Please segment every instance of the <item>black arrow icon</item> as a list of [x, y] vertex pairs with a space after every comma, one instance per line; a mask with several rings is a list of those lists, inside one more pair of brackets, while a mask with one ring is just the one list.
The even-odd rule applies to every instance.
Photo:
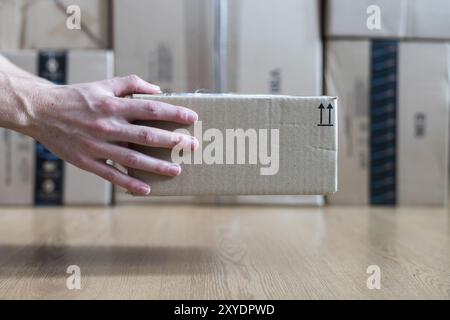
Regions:
[[329, 112], [328, 113], [328, 124], [331, 125], [331, 112], [333, 108], [331, 104], [329, 104], [327, 108]]
[[324, 108], [326, 108], [322, 105], [324, 104], [319, 104], [321, 105], [317, 108], [320, 110], [320, 125], [322, 125], [323, 121], [322, 121], [323, 119], [322, 114]]
[[328, 105], [326, 109], [328, 110], [328, 123], [324, 124], [323, 121], [323, 111], [325, 108], [323, 104], [319, 104], [321, 105], [317, 108], [320, 110], [320, 124], [319, 122], [318, 126], [333, 126], [333, 124], [331, 122], [331, 114], [333, 107], [331, 104]]

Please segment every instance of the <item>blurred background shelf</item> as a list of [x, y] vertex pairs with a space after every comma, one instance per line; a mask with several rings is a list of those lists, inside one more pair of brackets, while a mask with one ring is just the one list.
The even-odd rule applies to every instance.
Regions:
[[[385, 204], [446, 206], [448, 199], [450, 76], [450, 1], [435, 0], [432, 7], [427, 0], [394, 1], [390, 0], [151, 0], [0, 0], [0, 52], [22, 68], [42, 76], [64, 74], [68, 84], [134, 74], [159, 85], [166, 92], [220, 92], [316, 96], [325, 94], [338, 97], [338, 192], [325, 200], [323, 196], [245, 198], [240, 196], [234, 197], [195, 198], [191, 197], [136, 199], [116, 188], [110, 193], [110, 185], [59, 160], [55, 160], [61, 170], [56, 180], [42, 178], [45, 168], [53, 167], [41, 161], [33, 140], [0, 128], [0, 204], [31, 205], [52, 202], [57, 205], [90, 204], [170, 203], [285, 204], [301, 206], [330, 204], [351, 205]], [[80, 11], [80, 28], [67, 28], [78, 20], [69, 7]], [[58, 66], [52, 73], [46, 66]]]

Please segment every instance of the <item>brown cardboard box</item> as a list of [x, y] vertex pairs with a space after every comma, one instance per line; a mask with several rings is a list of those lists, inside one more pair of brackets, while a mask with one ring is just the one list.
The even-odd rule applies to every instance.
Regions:
[[200, 120], [194, 125], [188, 127], [166, 122], [143, 122], [143, 124], [195, 135], [200, 142], [200, 146], [194, 153], [176, 147], [171, 150], [133, 145], [136, 150], [152, 156], [180, 163], [183, 169], [182, 174], [176, 178], [157, 175], [133, 169], [128, 170], [130, 175], [150, 183], [153, 195], [261, 195], [326, 194], [335, 192], [337, 188], [337, 128], [336, 117], [337, 99], [332, 97], [306, 97], [258, 95], [207, 94], [166, 95], [134, 95], [134, 98], [156, 100], [178, 105], [183, 105], [196, 111]]
[[[195, 0], [180, 1], [174, 0], [155, 0], [147, 1], [139, 0], [125, 1], [115, 0], [114, 5], [116, 68], [118, 74], [136, 73], [149, 81], [159, 83], [164, 91], [191, 92], [201, 88], [207, 91], [270, 94], [321, 95], [322, 63], [320, 28], [320, 9], [318, 0], [307, 0], [303, 1], [289, 0], [281, 2], [274, 0], [203, 1]], [[323, 196], [277, 196], [260, 198], [256, 197], [245, 199], [238, 196], [215, 198], [164, 197], [160, 200], [156, 197], [136, 198], [131, 197], [119, 188], [115, 188], [115, 203], [160, 202], [178, 203], [179, 201], [209, 203], [249, 203], [298, 204], [323, 204]], [[171, 28], [167, 31], [166, 22], [170, 18]], [[129, 23], [131, 16], [136, 23]], [[152, 30], [150, 37], [145, 30]]]

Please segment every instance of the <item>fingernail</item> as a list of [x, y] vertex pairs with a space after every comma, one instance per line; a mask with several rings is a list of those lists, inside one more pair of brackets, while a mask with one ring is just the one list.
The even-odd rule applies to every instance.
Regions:
[[169, 172], [171, 175], [175, 175], [175, 176], [180, 174], [181, 172], [181, 167], [177, 164], [171, 164], [169, 168]]
[[188, 111], [187, 115], [188, 119], [188, 121], [195, 122], [198, 120], [198, 116], [195, 112], [191, 111]]
[[150, 190], [150, 186], [147, 185], [143, 185], [138, 188], [138, 190], [139, 194], [146, 195], [150, 194], [151, 188]]
[[152, 84], [153, 89], [159, 92], [160, 94], [161, 92], [161, 88], [159, 86], [155, 85]]

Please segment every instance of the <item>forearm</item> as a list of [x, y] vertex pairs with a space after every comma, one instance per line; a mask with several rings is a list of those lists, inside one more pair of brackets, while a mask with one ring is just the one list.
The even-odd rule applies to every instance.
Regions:
[[0, 54], [0, 127], [2, 127], [29, 134], [29, 130], [32, 124], [33, 106], [37, 98], [36, 89], [36, 85], [50, 85], [50, 82], [42, 78], [40, 78], [20, 68], [13, 64], [7, 59]]
[[0, 98], [0, 127], [6, 128], [25, 133], [31, 124], [33, 92], [29, 88], [27, 89], [23, 82], [23, 78], [12, 76], [4, 72], [0, 71], [0, 89], [1, 93]]

